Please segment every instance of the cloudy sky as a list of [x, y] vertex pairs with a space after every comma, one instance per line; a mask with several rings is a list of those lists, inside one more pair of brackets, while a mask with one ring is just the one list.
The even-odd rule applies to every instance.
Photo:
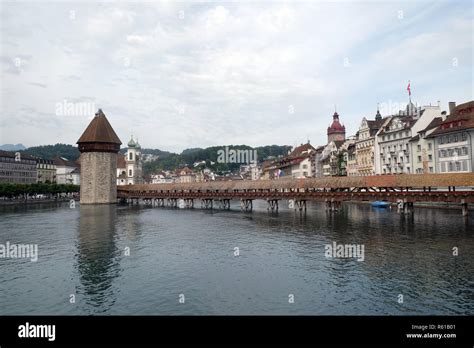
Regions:
[[124, 144], [132, 133], [137, 136], [142, 146], [177, 151], [192, 147], [231, 144], [263, 145], [268, 144], [299, 144], [309, 139], [314, 145], [326, 143], [326, 130], [336, 106], [349, 135], [355, 133], [363, 116], [373, 118], [379, 102], [385, 114], [407, 102], [406, 84], [411, 80], [412, 100], [421, 105], [436, 104], [439, 100], [444, 111], [449, 101], [463, 102], [473, 99], [473, 10], [471, 0], [461, 1], [392, 1], [280, 2], [272, 1], [210, 2], [116, 2], [72, 1], [0, 2], [0, 66], [1, 70], [0, 143], [22, 143], [27, 146], [61, 142], [74, 144], [90, 121], [96, 108], [102, 108]]

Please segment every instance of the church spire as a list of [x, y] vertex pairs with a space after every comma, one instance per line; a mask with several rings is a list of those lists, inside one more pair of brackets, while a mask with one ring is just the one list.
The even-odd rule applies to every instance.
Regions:
[[380, 121], [382, 118], [382, 117], [379, 110], [379, 103], [377, 103], [377, 112], [375, 118], [376, 121]]

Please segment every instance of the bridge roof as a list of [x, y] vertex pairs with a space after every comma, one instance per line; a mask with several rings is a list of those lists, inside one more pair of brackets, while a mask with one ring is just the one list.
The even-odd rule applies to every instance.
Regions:
[[240, 181], [229, 181], [190, 183], [154, 184], [129, 185], [117, 187], [120, 190], [126, 191], [133, 190], [143, 191], [154, 190], [163, 190], [167, 191], [172, 190], [222, 190], [269, 189], [326, 188], [385, 187], [421, 187], [474, 186], [474, 173], [459, 173], [455, 174], [418, 174], [388, 175], [341, 177], [316, 178], [296, 179], [257, 180], [255, 181], [246, 180]]

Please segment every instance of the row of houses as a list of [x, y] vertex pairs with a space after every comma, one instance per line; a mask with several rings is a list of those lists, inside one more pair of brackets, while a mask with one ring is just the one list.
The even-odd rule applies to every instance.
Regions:
[[396, 114], [382, 117], [378, 109], [374, 119], [363, 118], [356, 134], [346, 138], [345, 126], [340, 122], [338, 113], [334, 112], [332, 124], [327, 129], [328, 140], [326, 145], [313, 147], [309, 142], [296, 147], [286, 156], [263, 162], [263, 179], [272, 179], [282, 177], [302, 178], [307, 177], [340, 176], [361, 176], [383, 174], [405, 174], [442, 173], [473, 172], [474, 134], [474, 100], [456, 106], [455, 102], [449, 102], [449, 114], [441, 110], [439, 105], [418, 107], [411, 102]]
[[57, 157], [51, 160], [40, 158], [17, 152], [0, 151], [0, 182], [5, 183], [13, 183], [30, 184], [39, 182], [48, 183], [69, 184], [80, 185], [80, 164], [62, 157]]
[[261, 175], [261, 168], [256, 165], [249, 164], [247, 165], [241, 165], [238, 173], [227, 173], [223, 175], [216, 174], [210, 168], [196, 169], [193, 170], [187, 167], [180, 168], [170, 171], [162, 171], [156, 174], [152, 174], [147, 182], [155, 184], [168, 183], [183, 183], [202, 182], [217, 181], [240, 180], [258, 180]]

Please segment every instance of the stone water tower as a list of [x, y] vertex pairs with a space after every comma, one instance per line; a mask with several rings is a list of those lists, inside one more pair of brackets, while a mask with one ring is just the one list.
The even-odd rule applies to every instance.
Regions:
[[117, 154], [120, 149], [121, 142], [105, 116], [100, 108], [95, 116], [77, 142], [80, 153], [81, 151], [80, 161], [81, 165], [80, 192], [80, 204], [107, 204], [116, 203], [117, 199], [117, 186], [116, 182], [117, 170]]

